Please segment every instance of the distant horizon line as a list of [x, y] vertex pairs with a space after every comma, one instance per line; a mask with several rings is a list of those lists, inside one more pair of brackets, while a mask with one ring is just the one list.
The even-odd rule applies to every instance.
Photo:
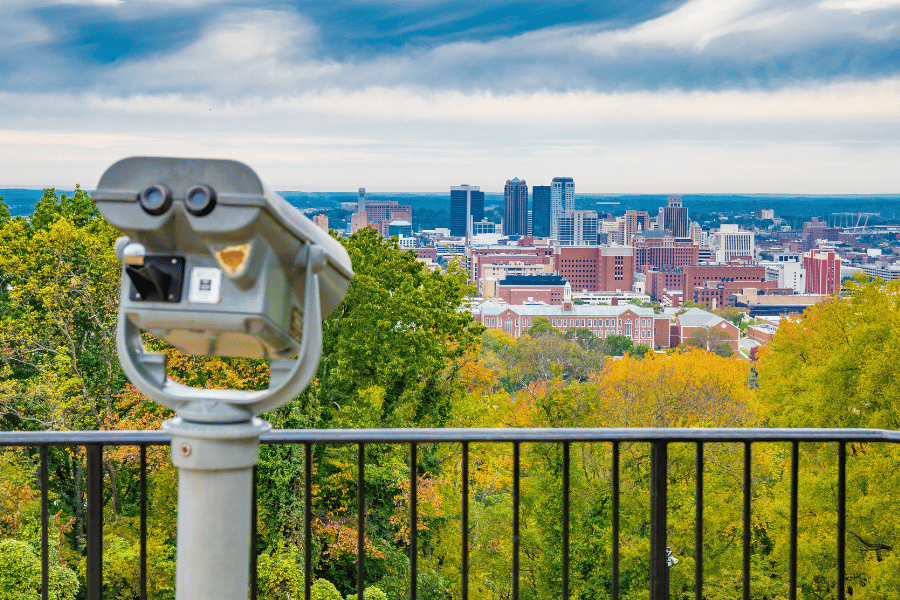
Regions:
[[[576, 192], [576, 196], [615, 197], [632, 196], [667, 196], [671, 195], [682, 196], [739, 196], [755, 198], [823, 198], [871, 197], [900, 198], [900, 192], [871, 193], [814, 193], [792, 192], [788, 193], [772, 192], [683, 192], [679, 193], [667, 192]], [[273, 190], [279, 194], [328, 194], [356, 196], [359, 190], [314, 190], [286, 189]], [[445, 196], [449, 197], [451, 193], [447, 191], [377, 191], [367, 192], [367, 195], [420, 195]], [[62, 192], [71, 192], [75, 189], [55, 186], [34, 187], [29, 186], [0, 187], [0, 197], [4, 192], [23, 191], [42, 191], [46, 189], [53, 189]], [[504, 191], [494, 191], [482, 190], [485, 194], [504, 195]], [[95, 190], [81, 187], [83, 191], [92, 192]]]

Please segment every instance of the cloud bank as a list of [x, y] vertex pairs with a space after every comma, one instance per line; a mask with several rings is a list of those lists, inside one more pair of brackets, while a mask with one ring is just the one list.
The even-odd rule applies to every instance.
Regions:
[[541, 12], [513, 2], [494, 2], [468, 14], [446, 2], [338, 3], [325, 12], [320, 5], [267, 6], [182, 0], [130, 2], [82, 1], [47, 6], [16, 0], [0, 34], [0, 68], [8, 84], [0, 96], [0, 160], [5, 184], [72, 186], [74, 175], [89, 188], [107, 164], [127, 153], [149, 153], [229, 156], [245, 160], [281, 188], [441, 190], [463, 178], [493, 189], [514, 172], [537, 184], [562, 173], [574, 175], [581, 191], [651, 191], [875, 193], [898, 192], [900, 149], [900, 0], [691, 0], [680, 3], [640, 3], [601, 16], [576, 1], [567, 13]]

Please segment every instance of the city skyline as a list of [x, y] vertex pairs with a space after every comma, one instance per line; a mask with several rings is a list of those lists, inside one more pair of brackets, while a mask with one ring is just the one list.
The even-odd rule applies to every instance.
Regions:
[[472, 8], [440, 0], [313, 3], [188, 0], [69, 0], [63, 1], [11, 0], [5, 6], [0, 62], [5, 84], [0, 96], [0, 187], [93, 187], [107, 166], [125, 155], [148, 154], [236, 158], [252, 166], [275, 189], [330, 191], [367, 187], [371, 192], [440, 192], [454, 181], [476, 181], [490, 192], [512, 173], [531, 182], [547, 182], [561, 172], [577, 180], [579, 193], [895, 194], [900, 190], [895, 168], [900, 161], [900, 35], [900, 0], [645, 0], [601, 6], [580, 0], [568, 4], [490, 0]]

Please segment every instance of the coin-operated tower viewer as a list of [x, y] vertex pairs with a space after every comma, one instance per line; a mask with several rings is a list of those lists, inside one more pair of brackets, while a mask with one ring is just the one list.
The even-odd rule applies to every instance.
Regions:
[[[134, 156], [117, 162], [104, 173], [92, 197], [103, 217], [124, 235], [116, 241], [116, 255], [123, 264], [116, 348], [126, 375], [143, 394], [177, 412], [163, 427], [170, 432], [173, 463], [179, 468], [176, 598], [180, 600], [246, 600], [248, 591], [252, 470], [258, 459], [259, 436], [271, 426], [256, 415], [281, 406], [303, 391], [316, 372], [322, 351], [322, 320], [340, 304], [354, 275], [346, 249], [279, 196], [268, 190], [250, 168], [236, 161]], [[192, 388], [168, 378], [164, 354], [146, 352], [142, 340], [142, 330], [191, 355], [244, 357], [270, 360], [270, 381], [268, 390], [252, 391]]]

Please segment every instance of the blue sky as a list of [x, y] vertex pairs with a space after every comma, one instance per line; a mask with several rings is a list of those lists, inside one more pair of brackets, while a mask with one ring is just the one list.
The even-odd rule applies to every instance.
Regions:
[[544, 185], [554, 176], [573, 176], [580, 192], [645, 193], [900, 193], [900, 0], [722, 0], [559, 2], [484, 0], [475, 4], [425, 0], [298, 2], [237, 2], [202, 0], [5, 0], [0, 50], [0, 187], [93, 186], [106, 166], [124, 155], [143, 154], [230, 157], [249, 163], [273, 188], [306, 190], [443, 191], [464, 181], [494, 192], [514, 176]]

